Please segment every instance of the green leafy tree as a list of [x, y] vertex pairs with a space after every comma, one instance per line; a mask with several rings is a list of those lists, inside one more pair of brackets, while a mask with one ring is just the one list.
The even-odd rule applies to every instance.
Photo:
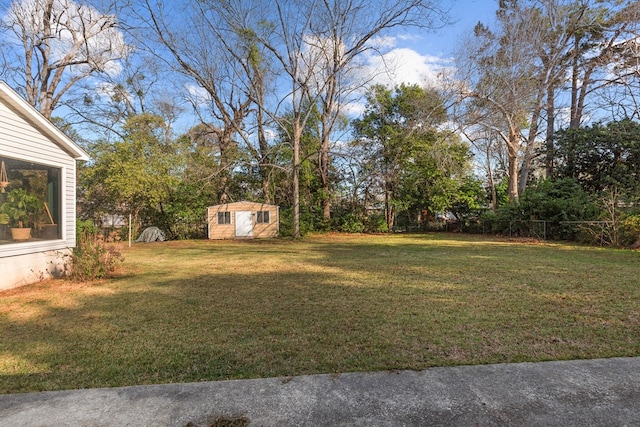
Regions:
[[178, 185], [178, 173], [182, 167], [181, 157], [172, 140], [167, 138], [168, 133], [162, 118], [147, 113], [129, 118], [124, 126], [123, 139], [114, 143], [98, 142], [91, 147], [93, 163], [84, 168], [81, 175], [81, 184], [85, 187], [83, 205], [85, 216], [91, 215], [95, 217], [110, 213], [117, 213], [127, 216], [132, 215], [134, 225], [139, 225], [143, 210], [162, 210], [173, 189]]
[[615, 190], [628, 202], [637, 203], [640, 197], [640, 123], [630, 120], [622, 120], [604, 124], [598, 123], [591, 126], [575, 129], [569, 129], [558, 132], [556, 138], [555, 162], [557, 163], [556, 172], [556, 177], [560, 178], [569, 177], [576, 179], [587, 192], [596, 195]]
[[375, 174], [380, 193], [384, 201], [385, 220], [389, 231], [393, 227], [398, 212], [410, 209], [429, 209], [435, 211], [442, 211], [450, 207], [464, 177], [470, 156], [468, 146], [451, 132], [438, 130], [437, 126], [446, 120], [447, 116], [442, 101], [436, 92], [416, 85], [401, 85], [393, 90], [379, 85], [372, 88], [367, 97], [367, 105], [363, 117], [353, 121], [355, 144], [363, 148], [368, 161], [363, 165]]

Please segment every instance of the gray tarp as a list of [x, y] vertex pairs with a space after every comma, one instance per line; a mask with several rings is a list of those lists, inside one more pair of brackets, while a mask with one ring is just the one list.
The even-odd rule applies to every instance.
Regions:
[[165, 241], [166, 237], [165, 233], [157, 227], [148, 227], [142, 232], [136, 242], [146, 242]]

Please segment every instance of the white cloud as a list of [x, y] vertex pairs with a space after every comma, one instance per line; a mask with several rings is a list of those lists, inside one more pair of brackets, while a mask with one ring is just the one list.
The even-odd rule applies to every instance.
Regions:
[[368, 57], [368, 66], [370, 74], [373, 78], [373, 83], [377, 83], [392, 86], [398, 85], [402, 83], [423, 85], [428, 82], [434, 85], [437, 80], [438, 74], [442, 72], [447, 67], [446, 62], [443, 58], [421, 54], [409, 48], [404, 48], [400, 47], [392, 50], [382, 55]]
[[212, 100], [208, 92], [203, 88], [199, 86], [192, 84], [185, 84], [185, 89], [188, 95], [190, 100], [194, 105], [199, 106], [203, 106], [207, 104]]
[[373, 38], [369, 41], [369, 45], [379, 50], [384, 49], [388, 49], [392, 48], [396, 46], [398, 38], [391, 36], [378, 36]]
[[[414, 84], [422, 86], [437, 86], [441, 81], [441, 74], [452, 71], [452, 60], [436, 56], [422, 54], [410, 48], [397, 46], [398, 38], [387, 37], [383, 39], [385, 45], [392, 48], [382, 53], [379, 49], [372, 49], [366, 52], [362, 60], [362, 66], [358, 71], [361, 81], [367, 81], [367, 87], [376, 84], [381, 84], [389, 87], [393, 87], [402, 84]], [[363, 87], [356, 95], [360, 95], [359, 99], [346, 104], [343, 108], [343, 112], [351, 117], [360, 116], [364, 111], [365, 107], [362, 96], [367, 88]]]
[[361, 116], [364, 112], [365, 108], [365, 104], [359, 100], [357, 101], [353, 101], [346, 104], [342, 107], [342, 112], [349, 117], [357, 117]]

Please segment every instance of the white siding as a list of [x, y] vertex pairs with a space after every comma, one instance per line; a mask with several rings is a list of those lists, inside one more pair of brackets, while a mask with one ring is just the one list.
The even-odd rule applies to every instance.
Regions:
[[75, 168], [75, 160], [69, 154], [64, 151], [56, 144], [40, 132], [20, 114], [16, 111], [11, 109], [3, 103], [0, 103], [0, 150], [8, 156], [27, 161], [32, 161], [48, 165], [61, 167], [65, 166]]
[[65, 263], [64, 256], [70, 253], [70, 249], [62, 249], [58, 250], [53, 250], [2, 258], [0, 256], [0, 270], [3, 274], [0, 278], [0, 290], [4, 290], [13, 288], [46, 279], [56, 277], [61, 277], [65, 271]]
[[55, 250], [75, 246], [75, 222], [76, 208], [75, 193], [76, 181], [75, 177], [76, 169], [76, 161], [71, 155], [47, 137], [25, 118], [27, 117], [0, 101], [0, 155], [25, 161], [29, 161], [62, 169], [61, 179], [62, 193], [62, 241], [5, 244], [0, 246], [0, 257], [4, 257], [39, 252], [47, 250]]

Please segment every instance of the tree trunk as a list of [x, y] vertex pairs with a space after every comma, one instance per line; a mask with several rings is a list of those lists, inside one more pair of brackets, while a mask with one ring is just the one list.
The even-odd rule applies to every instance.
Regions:
[[[490, 187], [491, 191], [491, 208], [493, 212], [497, 212], [497, 194], [495, 182], [493, 174], [493, 170], [489, 159], [487, 162], [487, 173]], [[486, 146], [486, 154], [488, 160], [490, 157], [490, 146], [488, 143]]]
[[299, 185], [300, 154], [300, 143], [303, 129], [297, 117], [293, 125], [293, 140], [292, 142], [293, 148], [292, 183], [293, 199], [293, 238], [300, 238], [300, 208]]
[[552, 178], [554, 171], [554, 150], [555, 114], [555, 90], [551, 83], [547, 89], [547, 103], [546, 110], [547, 116], [545, 162], [545, 174], [547, 178]]
[[516, 131], [510, 129], [509, 136], [509, 140], [507, 141], [508, 161], [508, 194], [511, 202], [516, 202], [519, 198], [518, 186], [519, 182], [519, 157], [518, 153], [519, 147], [518, 141], [519, 137]]
[[222, 204], [227, 203], [229, 197], [230, 173], [229, 171], [231, 164], [229, 153], [231, 143], [227, 138], [231, 138], [223, 133], [219, 142], [220, 156], [220, 166], [221, 170], [220, 175], [220, 179], [218, 191], [218, 195], [219, 203]]
[[385, 192], [385, 203], [384, 207], [385, 221], [387, 225], [388, 231], [388, 232], [392, 232], [393, 227], [395, 218], [395, 213], [393, 212], [393, 208], [390, 202], [390, 197], [389, 193], [386, 189]]
[[[258, 165], [261, 182], [261, 186], [263, 194], [264, 202], [268, 204], [272, 203], [272, 200], [270, 186], [270, 172], [266, 164], [269, 160], [269, 149], [263, 126], [260, 122], [262, 118], [260, 113], [258, 117], [259, 122], [258, 127], [259, 155], [260, 157]], [[261, 110], [260, 105], [257, 109]]]
[[335, 107], [334, 98], [336, 95], [336, 87], [337, 83], [336, 76], [337, 70], [333, 70], [333, 75], [328, 79], [324, 102], [322, 102], [321, 133], [321, 142], [320, 165], [319, 163], [322, 198], [323, 218], [328, 224], [331, 216], [331, 198], [329, 177], [330, 163], [330, 138], [331, 132], [334, 126], [334, 111]]
[[577, 110], [578, 101], [579, 67], [580, 57], [579, 53], [580, 49], [580, 36], [576, 35], [574, 39], [574, 46], [572, 70], [571, 85], [571, 95], [570, 118], [570, 128], [575, 129], [579, 128], [580, 120], [577, 116], [578, 115]]
[[259, 154], [258, 165], [263, 195], [265, 203], [270, 204], [272, 200], [270, 188], [270, 167], [265, 165], [269, 163], [269, 146], [265, 132], [264, 113], [264, 107], [265, 103], [264, 98], [264, 85], [261, 76], [257, 74], [258, 76], [255, 86], [256, 94], [256, 110], [257, 132]]
[[323, 138], [320, 159], [320, 172], [321, 184], [322, 200], [323, 218], [327, 223], [330, 221], [331, 213], [331, 199], [330, 195], [329, 172], [329, 145], [328, 136], [326, 136], [326, 140], [324, 136]]
[[509, 198], [511, 202], [515, 202], [519, 200], [518, 185], [518, 168], [519, 168], [517, 155], [515, 156], [509, 155], [509, 163], [508, 192]]
[[531, 120], [531, 125], [529, 129], [529, 134], [526, 143], [526, 148], [522, 164], [519, 171], [518, 194], [522, 194], [525, 190], [528, 182], [528, 179], [535, 153], [534, 154], [536, 137], [538, 132], [538, 125], [540, 114], [540, 109], [536, 108]]

